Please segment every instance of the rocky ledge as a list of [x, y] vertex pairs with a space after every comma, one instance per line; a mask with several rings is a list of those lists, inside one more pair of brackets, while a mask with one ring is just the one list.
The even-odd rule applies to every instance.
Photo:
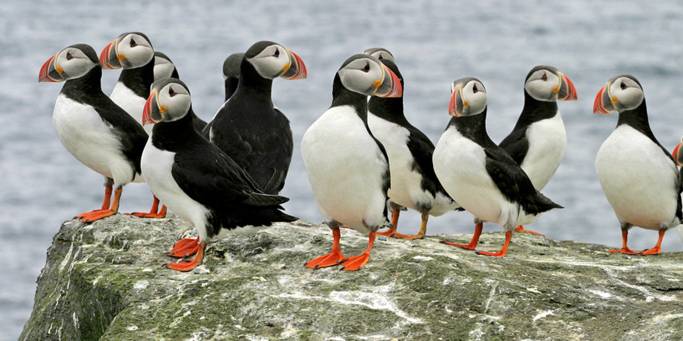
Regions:
[[[604, 246], [548, 240], [538, 236], [516, 235], [507, 258], [493, 259], [440, 244], [435, 236], [420, 241], [378, 240], [369, 265], [359, 272], [343, 272], [335, 268], [312, 271], [302, 267], [305, 260], [328, 251], [331, 237], [328, 228], [304, 223], [278, 224], [269, 228], [249, 227], [223, 233], [209, 245], [205, 264], [191, 273], [176, 273], [164, 268], [166, 250], [186, 226], [173, 219], [146, 221], [120, 215], [87, 226], [72, 220], [62, 226], [48, 252], [47, 263], [39, 277], [33, 312], [22, 333], [21, 340], [221, 340], [225, 339], [396, 340], [520, 340], [683, 340], [683, 252], [649, 257], [609, 255]], [[351, 230], [342, 230], [345, 253], [351, 256], [365, 248], [366, 238]], [[482, 236], [482, 249], [496, 249], [502, 244], [503, 234], [493, 233]], [[466, 242], [468, 235], [454, 235], [447, 238]]]

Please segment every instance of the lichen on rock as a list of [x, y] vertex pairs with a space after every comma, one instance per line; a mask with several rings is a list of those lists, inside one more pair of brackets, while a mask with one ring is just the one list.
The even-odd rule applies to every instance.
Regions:
[[[162, 267], [169, 259], [165, 254], [173, 242], [188, 226], [175, 219], [144, 220], [120, 215], [87, 226], [75, 221], [66, 222], [54, 238], [45, 267], [39, 277], [33, 312], [22, 333], [20, 340], [221, 340], [226, 339], [381, 340], [402, 339], [467, 340], [586, 340], [683, 340], [683, 252], [650, 257], [610, 255], [603, 246], [550, 240], [521, 234], [516, 235], [506, 258], [489, 258], [438, 243], [441, 236], [414, 241], [380, 239], [367, 266], [359, 272], [344, 272], [334, 268], [311, 271], [302, 266], [305, 261], [328, 251], [331, 237], [327, 227], [300, 222], [263, 227], [248, 227], [223, 232], [209, 244], [204, 264], [191, 273], [177, 273]], [[345, 228], [341, 231], [345, 255], [360, 253], [365, 246], [366, 237]], [[496, 249], [504, 237], [499, 233], [483, 234], [480, 248]], [[465, 242], [469, 236], [459, 235], [445, 237]]]

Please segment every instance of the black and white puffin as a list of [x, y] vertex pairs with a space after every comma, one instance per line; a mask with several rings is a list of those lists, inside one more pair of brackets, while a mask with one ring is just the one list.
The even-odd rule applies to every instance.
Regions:
[[[165, 54], [159, 51], [155, 51], [154, 78], [154, 82], [170, 78], [180, 79], [179, 74], [177, 68], [170, 58]], [[200, 118], [195, 114], [193, 114], [193, 124], [196, 130], [201, 132], [206, 127], [207, 123]]]
[[141, 171], [140, 160], [147, 139], [147, 135], [139, 124], [102, 92], [101, 85], [102, 72], [96, 52], [91, 46], [83, 44], [74, 44], [63, 49], [50, 58], [42, 65], [39, 75], [39, 82], [57, 82], [66, 81], [56, 101], [53, 113], [53, 122], [60, 140], [67, 150], [83, 164], [105, 177], [105, 192], [101, 208], [78, 215], [83, 222], [92, 222], [116, 214], [118, 210], [123, 186], [138, 179]]
[[[120, 35], [105, 46], [100, 53], [100, 63], [103, 69], [115, 69], [122, 68], [119, 78], [110, 96], [111, 99], [139, 123], [142, 125], [142, 112], [145, 102], [149, 95], [150, 87], [154, 80], [155, 52], [149, 39], [145, 34], [138, 32], [128, 32]], [[145, 130], [150, 132], [151, 127]]]
[[[111, 70], [121, 68], [122, 70], [118, 80], [110, 96], [113, 101], [122, 108], [142, 126], [142, 113], [146, 99], [149, 95], [151, 85], [154, 81], [155, 53], [150, 40], [145, 34], [138, 32], [128, 32], [120, 35], [105, 46], [102, 50], [99, 58], [102, 68]], [[154, 197], [152, 205], [149, 212], [133, 212], [132, 215], [142, 218], [164, 218], [168, 212], [166, 206], [160, 204], [158, 198]], [[151, 134], [151, 127], [143, 128], [147, 134]]]
[[229, 101], [227, 100], [230, 99], [237, 89], [239, 82], [241, 64], [244, 57], [244, 53], [235, 53], [228, 56], [225, 60], [223, 64], [224, 87], [225, 89], [225, 101]]
[[[391, 208], [391, 226], [389, 230], [377, 234], [406, 239], [423, 239], [426, 233], [427, 223], [430, 215], [439, 216], [449, 211], [455, 210], [459, 207], [446, 192], [434, 173], [432, 159], [434, 145], [425, 134], [408, 122], [403, 112], [403, 97], [387, 98], [372, 96], [368, 103], [368, 125], [372, 133], [385, 148], [389, 160], [391, 179], [391, 184], [388, 195], [392, 203]], [[401, 207], [405, 207], [421, 212], [421, 223], [418, 233], [414, 235], [407, 235], [396, 232]], [[399, 78], [402, 87], [405, 92], [404, 81], [400, 72], [394, 61], [393, 56], [388, 50], [379, 48], [365, 50], [365, 52], [377, 58]]]
[[476, 217], [476, 228], [470, 244], [447, 242], [443, 243], [473, 251], [477, 246], [484, 222], [493, 222], [502, 226], [506, 231], [504, 245], [499, 252], [476, 252], [481, 255], [505, 257], [515, 227], [532, 222], [537, 215], [551, 209], [561, 207], [537, 191], [523, 169], [500, 147], [491, 140], [486, 130], [487, 98], [486, 90], [481, 82], [475, 78], [463, 78], [453, 83], [448, 113], [453, 116], [449, 124], [436, 146], [433, 156], [434, 167], [437, 177], [454, 200]]
[[609, 80], [606, 85], [599, 90], [594, 101], [594, 113], [607, 114], [615, 111], [620, 114], [616, 128], [602, 144], [596, 156], [595, 165], [602, 188], [620, 223], [622, 235], [622, 248], [609, 251], [613, 253], [638, 254], [628, 247], [628, 231], [633, 225], [660, 232], [656, 246], [639, 253], [645, 255], [661, 254], [661, 244], [667, 229], [678, 226], [683, 220], [681, 209], [681, 178], [673, 158], [660, 144], [650, 128], [643, 88], [637, 79], [630, 75], [619, 75]]
[[[325, 216], [329, 219], [327, 223], [333, 234], [333, 244], [330, 253], [308, 261], [304, 266], [314, 269], [342, 264], [344, 270], [352, 271], [361, 269], [368, 261], [375, 239], [377, 229], [387, 224], [387, 194], [390, 178], [388, 161], [384, 148], [373, 136], [367, 125], [367, 96], [399, 97], [403, 94], [399, 78], [376, 58], [365, 54], [357, 54], [347, 59], [336, 73], [333, 84], [333, 100], [330, 108], [308, 128], [303, 138], [301, 147], [304, 163], [315, 198]], [[368, 245], [365, 251], [359, 255], [347, 258], [343, 256], [340, 244], [340, 226], [348, 227], [368, 235]]]
[[[542, 190], [557, 170], [564, 155], [566, 146], [566, 130], [557, 104], [557, 100], [577, 100], [576, 88], [570, 78], [555, 67], [543, 65], [539, 65], [531, 69], [526, 77], [524, 87], [524, 106], [516, 124], [511, 133], [499, 144], [523, 169], [537, 190]], [[526, 229], [521, 225], [516, 227], [515, 231], [538, 235], [542, 234]]]
[[283, 188], [291, 159], [293, 147], [292, 133], [288, 119], [281, 111], [274, 107], [271, 98], [272, 79], [279, 77], [290, 79], [304, 79], [307, 74], [306, 66], [301, 58], [294, 52], [277, 43], [266, 41], [254, 43], [246, 52], [240, 66], [240, 77], [237, 89], [228, 102], [223, 105], [210, 124], [208, 136], [212, 142], [229, 155], [246, 170], [266, 193], [276, 194]]
[[184, 254], [174, 254], [179, 257], [194, 255], [192, 259], [168, 264], [168, 268], [179, 271], [190, 271], [202, 262], [205, 246], [209, 238], [217, 234], [221, 228], [231, 229], [247, 225], [270, 225], [274, 222], [290, 222], [298, 219], [282, 212], [281, 204], [287, 201], [285, 197], [263, 193], [253, 179], [227, 155], [200, 135], [193, 127], [191, 97], [188, 89], [182, 81], [175, 79], [167, 79], [154, 83], [143, 113], [143, 123], [154, 123], [152, 135], [144, 149], [142, 157], [142, 173], [154, 193], [180, 217], [192, 223], [198, 232], [198, 239], [192, 238], [182, 240], [175, 244], [183, 244], [183, 248], [174, 247], [174, 252], [184, 251]]

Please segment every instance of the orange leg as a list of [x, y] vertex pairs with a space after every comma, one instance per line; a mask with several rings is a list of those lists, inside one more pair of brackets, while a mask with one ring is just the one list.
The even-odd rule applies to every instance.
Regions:
[[80, 217], [87, 214], [91, 214], [97, 212], [108, 210], [110, 206], [111, 198], [113, 187], [113, 185], [111, 181], [107, 180], [106, 184], [105, 185], [105, 190], [102, 202], [101, 208], [99, 209], [93, 210], [79, 214], [79, 215], [76, 216], [80, 218]]
[[92, 222], [114, 215], [118, 212], [119, 206], [120, 198], [122, 194], [122, 187], [118, 187], [114, 192], [114, 199], [111, 205], [108, 209], [99, 210], [86, 213], [82, 214], [78, 216], [82, 222], [88, 223]]
[[659, 232], [658, 230], [659, 234], [658, 240], [655, 247], [645, 250], [641, 252], [641, 255], [657, 255], [661, 254], [661, 246], [666, 230], [667, 229], [660, 229]]
[[390, 237], [394, 236], [397, 232], [396, 231], [400, 213], [400, 209], [397, 205], [392, 207], [391, 218], [391, 227], [386, 231], [381, 232], [377, 232], [377, 235], [386, 236], [386, 237]]
[[168, 263], [167, 267], [172, 270], [184, 272], [190, 271], [194, 269], [201, 264], [204, 257], [204, 255], [206, 244], [205, 242], [200, 242], [198, 248], [198, 249], [195, 255], [191, 260], [187, 261], [182, 261], [174, 263]]
[[165, 218], [167, 211], [166, 205], [161, 205], [161, 210], [159, 210], [159, 199], [154, 195], [152, 206], [149, 212], [134, 212], [130, 214], [140, 218]]
[[350, 257], [342, 263], [342, 270], [349, 271], [355, 271], [359, 270], [368, 262], [370, 257], [370, 253], [373, 247], [376, 236], [376, 232], [369, 232], [368, 243], [367, 247], [364, 252], [359, 255], [354, 256]]
[[332, 228], [333, 238], [333, 242], [331, 250], [328, 254], [314, 258], [305, 263], [305, 267], [312, 269], [316, 269], [328, 267], [335, 266], [341, 263], [345, 260], [341, 250], [340, 241], [341, 235], [339, 227]]
[[523, 233], [540, 236], [544, 236], [545, 235], [541, 233], [536, 231], [530, 230], [525, 229], [524, 226], [520, 225], [515, 228], [515, 232], [519, 233]]
[[475, 250], [477, 245], [478, 245], [479, 239], [483, 229], [483, 222], [480, 222], [475, 225], [475, 230], [471, 240], [468, 244], [465, 244], [453, 242], [442, 240], [441, 243], [451, 246], [453, 246], [461, 248], [467, 250]]
[[422, 239], [425, 237], [426, 233], [427, 225], [429, 217], [429, 214], [425, 213], [422, 213], [421, 218], [421, 222], [420, 227], [418, 233], [413, 235], [403, 234], [397, 232], [392, 236], [399, 239], [405, 239], [409, 240]]
[[620, 253], [630, 255], [635, 255], [639, 253], [630, 249], [627, 244], [628, 240], [628, 229], [622, 229], [622, 248], [620, 249], [610, 249], [609, 252], [612, 253]]
[[173, 247], [169, 254], [169, 256], [176, 258], [182, 258], [190, 256], [196, 253], [199, 249], [199, 245], [198, 238], [184, 238], [177, 241], [176, 242]]
[[512, 236], [512, 231], [506, 231], [505, 236], [505, 240], [501, 250], [495, 252], [477, 251], [477, 254], [482, 255], [496, 257], [503, 257], [506, 255]]

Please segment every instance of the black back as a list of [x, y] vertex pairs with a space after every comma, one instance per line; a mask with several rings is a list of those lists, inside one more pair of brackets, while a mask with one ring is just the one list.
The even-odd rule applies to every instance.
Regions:
[[184, 193], [210, 210], [208, 232], [210, 236], [217, 234], [221, 227], [229, 229], [247, 225], [269, 225], [273, 222], [281, 221], [290, 222], [298, 219], [284, 213], [280, 204], [289, 200], [285, 197], [263, 193], [256, 182], [231, 158], [199, 134], [193, 127], [191, 108], [189, 113], [180, 120], [173, 122], [163, 122], [156, 124], [153, 130], [152, 142], [158, 149], [174, 152], [175, 157], [171, 172], [173, 177]]
[[505, 150], [498, 146], [490, 139], [485, 127], [486, 110], [481, 114], [462, 117], [453, 117], [448, 126], [454, 126], [464, 136], [482, 147], [486, 155], [486, 168], [487, 172], [497, 187], [507, 200], [518, 203], [528, 214], [538, 214], [554, 208], [562, 208], [534, 188], [528, 177], [515, 160], [510, 157]]
[[521, 165], [529, 149], [529, 142], [526, 136], [526, 131], [531, 124], [541, 120], [554, 117], [558, 111], [558, 107], [557, 102], [553, 101], [552, 102], [540, 101], [533, 98], [525, 89], [524, 93], [525, 97], [524, 107], [512, 132], [499, 144], [517, 163]]
[[239, 84], [235, 93], [225, 105], [220, 109], [215, 118], [211, 123], [212, 142], [232, 158], [251, 175], [265, 193], [276, 194], [283, 188], [291, 160], [293, 148], [293, 140], [292, 133], [288, 119], [280, 110], [274, 108], [271, 97], [272, 80], [262, 78], [248, 61], [244, 59], [241, 64]]
[[120, 141], [123, 154], [130, 163], [135, 172], [139, 174], [141, 173], [140, 163], [141, 155], [147, 140], [147, 135], [140, 124], [139, 124], [121, 108], [117, 105], [106, 95], [102, 92], [101, 85], [102, 68], [98, 65], [90, 70], [87, 74], [82, 77], [66, 81], [61, 91], [62, 94], [79, 103], [90, 105], [95, 109], [103, 121], [107, 122], [111, 126], [111, 130]]

